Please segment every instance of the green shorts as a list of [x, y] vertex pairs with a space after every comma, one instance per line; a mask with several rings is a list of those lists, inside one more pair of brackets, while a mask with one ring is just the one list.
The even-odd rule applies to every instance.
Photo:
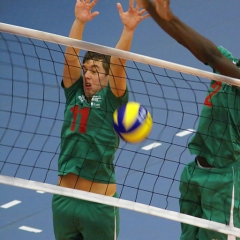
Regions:
[[[60, 195], [54, 195], [52, 201], [53, 222], [54, 232], [56, 240], [69, 240], [67, 239], [76, 240], [112, 240], [117, 239], [119, 232], [119, 208], [103, 204], [96, 203], [79, 199], [68, 197]], [[117, 197], [116, 193], [113, 197]]]
[[[195, 162], [190, 162], [184, 169], [181, 176], [180, 187], [180, 191], [181, 195], [180, 200], [180, 212], [186, 214], [205, 219], [229, 225], [231, 225], [230, 219], [233, 219], [233, 226], [239, 228], [240, 228], [240, 198], [239, 200], [240, 192], [240, 164], [238, 163], [232, 165], [226, 168], [203, 168], [198, 166]], [[193, 240], [199, 239], [201, 240], [210, 239], [227, 240], [227, 235], [217, 232], [197, 227], [193, 225], [181, 224], [182, 230], [181, 240]], [[231, 208], [233, 208], [233, 214], [231, 214]]]

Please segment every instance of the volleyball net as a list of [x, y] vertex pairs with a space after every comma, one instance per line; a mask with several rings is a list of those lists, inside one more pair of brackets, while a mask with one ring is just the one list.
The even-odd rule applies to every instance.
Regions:
[[[240, 237], [240, 229], [224, 224], [206, 220], [179, 213], [179, 186], [181, 173], [185, 165], [193, 160], [187, 148], [188, 141], [194, 133], [197, 127], [202, 106], [211, 79], [234, 85], [240, 86], [239, 80], [149, 57], [87, 42], [73, 39], [53, 34], [6, 24], [0, 22], [0, 63], [1, 67], [0, 76], [1, 80], [0, 95], [0, 183], [20, 187], [68, 196], [111, 205], [209, 229], [223, 233]], [[148, 109], [153, 119], [153, 127], [152, 131], [146, 140], [138, 144], [131, 144], [121, 141], [114, 162], [118, 189], [119, 199], [87, 192], [56, 186], [58, 175], [57, 165], [60, 147], [60, 133], [63, 121], [63, 115], [65, 104], [65, 98], [61, 85], [64, 60], [65, 46], [75, 47], [87, 51], [92, 51], [127, 59], [126, 71], [130, 100], [138, 102]], [[82, 51], [79, 59], [83, 58]]]

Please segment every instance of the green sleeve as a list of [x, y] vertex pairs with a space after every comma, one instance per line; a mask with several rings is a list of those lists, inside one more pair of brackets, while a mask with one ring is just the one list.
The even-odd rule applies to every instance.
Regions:
[[218, 46], [218, 48], [223, 55], [229, 59], [229, 60], [234, 61], [234, 58], [232, 54], [225, 48], [221, 46]]
[[[232, 53], [225, 48], [221, 46], [218, 46], [219, 51], [226, 57], [235, 64], [237, 64], [238, 60], [238, 59], [233, 56]], [[214, 69], [213, 70], [214, 73], [220, 73]]]

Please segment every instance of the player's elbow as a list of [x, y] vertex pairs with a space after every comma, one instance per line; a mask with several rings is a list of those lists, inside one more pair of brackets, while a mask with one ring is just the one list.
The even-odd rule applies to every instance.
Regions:
[[196, 53], [196, 57], [198, 58], [198, 60], [214, 68], [217, 64], [218, 66], [219, 62], [221, 62], [222, 55], [218, 49], [216, 48], [218, 47], [213, 47], [215, 48], [203, 48], [201, 52], [197, 54]]

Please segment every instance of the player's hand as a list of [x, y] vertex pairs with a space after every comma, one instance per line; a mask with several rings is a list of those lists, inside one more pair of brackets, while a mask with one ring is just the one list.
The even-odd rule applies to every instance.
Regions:
[[130, 30], [134, 30], [140, 22], [141, 21], [144, 19], [148, 18], [150, 16], [149, 14], [145, 14], [146, 10], [144, 9], [140, 9], [140, 7], [137, 3], [136, 7], [134, 7], [134, 0], [129, 0], [129, 8], [127, 12], [123, 12], [122, 5], [119, 3], [117, 3], [117, 7], [119, 12], [120, 17], [124, 26]]
[[136, 2], [139, 6], [140, 7], [145, 9], [148, 5], [150, 2], [150, 0], [135, 0]]
[[85, 23], [92, 20], [93, 18], [99, 14], [100, 13], [96, 11], [92, 13], [93, 12], [91, 12], [94, 6], [96, 5], [97, 1], [98, 0], [92, 0], [94, 1], [88, 0], [78, 0], [76, 1], [75, 10], [75, 17], [82, 22]]
[[173, 15], [170, 8], [170, 0], [154, 0], [154, 4], [157, 12], [160, 17], [165, 20], [169, 21], [172, 17]]

